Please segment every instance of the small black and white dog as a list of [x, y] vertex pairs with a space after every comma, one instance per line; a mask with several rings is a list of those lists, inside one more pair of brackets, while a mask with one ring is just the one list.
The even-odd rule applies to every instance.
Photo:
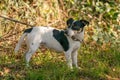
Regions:
[[84, 26], [85, 26], [90, 23], [89, 22], [85, 20], [79, 20], [75, 21], [71, 18], [67, 20], [67, 26], [68, 26], [66, 30], [60, 30], [50, 27], [42, 27], [44, 26], [30, 28], [25, 30], [20, 39], [18, 42], [18, 43], [15, 48], [15, 52], [17, 52], [19, 49], [21, 45], [24, 40], [25, 36], [26, 38], [26, 42], [28, 49], [28, 50], [25, 57], [26, 59], [27, 66], [29, 66], [29, 62], [31, 58], [32, 54], [34, 54], [37, 49], [42, 45], [43, 45], [51, 49], [53, 49], [58, 52], [64, 52], [65, 56], [68, 66], [68, 67], [73, 68], [72, 64], [73, 65], [78, 68], [77, 61], [77, 53], [78, 55], [77, 50], [79, 49], [81, 41], [83, 40], [84, 36]]

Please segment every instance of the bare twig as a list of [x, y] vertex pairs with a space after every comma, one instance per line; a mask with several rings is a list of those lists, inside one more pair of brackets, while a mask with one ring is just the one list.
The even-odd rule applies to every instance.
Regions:
[[59, 20], [57, 20], [52, 23], [48, 24], [48, 26], [50, 26], [59, 22], [61, 21]]
[[5, 17], [0, 15], [0, 17], [11, 21], [19, 23], [25, 25], [29, 26], [34, 27], [34, 25], [31, 25], [17, 20], [10, 18]]

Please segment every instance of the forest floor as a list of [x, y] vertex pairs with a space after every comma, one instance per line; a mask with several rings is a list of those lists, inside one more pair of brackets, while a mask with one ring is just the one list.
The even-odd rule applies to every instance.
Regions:
[[81, 70], [77, 69], [70, 70], [67, 66], [65, 60], [64, 54], [62, 53], [57, 53], [53, 51], [47, 50], [46, 49], [43, 53], [39, 50], [37, 51], [35, 55], [33, 55], [31, 60], [30, 63], [31, 66], [30, 67], [26, 67], [25, 64], [24, 55], [25, 49], [22, 50], [16, 54], [13, 51], [15, 50], [12, 48], [7, 50], [7, 49], [1, 52], [0, 55], [0, 80], [120, 80], [120, 51], [119, 53], [117, 49], [109, 49], [106, 51], [98, 51], [94, 49], [94, 50], [88, 47], [84, 48], [83, 45], [80, 50], [77, 52], [79, 53], [78, 58], [78, 63], [81, 68], [82, 68]]

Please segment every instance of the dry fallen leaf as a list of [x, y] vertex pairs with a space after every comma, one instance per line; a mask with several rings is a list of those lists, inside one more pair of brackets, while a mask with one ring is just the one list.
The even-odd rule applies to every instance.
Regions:
[[0, 72], [0, 76], [3, 76], [4, 73], [1, 71]]
[[6, 74], [10, 72], [10, 69], [5, 67], [4, 68], [4, 73]]

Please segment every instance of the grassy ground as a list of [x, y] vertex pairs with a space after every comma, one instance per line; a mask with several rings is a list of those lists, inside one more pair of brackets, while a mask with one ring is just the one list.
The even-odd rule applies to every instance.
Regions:
[[[40, 52], [40, 50], [34, 55], [33, 56], [30, 63], [31, 65], [31, 67], [27, 68], [25, 65], [24, 55], [22, 51], [15, 55], [14, 52], [10, 52], [14, 50], [12, 48], [10, 51], [7, 50], [1, 53], [0, 58], [0, 80], [119, 80], [120, 78], [120, 51], [119, 53], [117, 49], [109, 49], [105, 51], [98, 51], [89, 47], [83, 48], [85, 47], [81, 47], [81, 49], [77, 52], [79, 52], [78, 59], [78, 63], [81, 68], [82, 68], [81, 70], [75, 69], [72, 70], [68, 69], [65, 61], [64, 54], [62, 53], [57, 53], [48, 50], [44, 52]], [[8, 53], [9, 51], [10, 53]]]
[[[0, 80], [120, 80], [120, 4], [120, 0], [0, 0], [0, 15], [1, 15], [15, 19], [32, 25], [41, 26], [46, 26], [48, 25], [57, 28], [61, 29], [66, 28], [66, 20], [72, 16], [75, 20], [80, 19], [84, 19], [89, 21], [90, 23], [89, 27], [86, 27], [85, 35], [85, 39], [83, 40], [87, 43], [87, 47], [86, 48], [83, 44], [82, 46], [78, 52], [79, 52], [78, 58], [78, 62], [79, 66], [83, 69], [79, 70], [75, 69], [71, 71], [67, 68], [65, 60], [64, 55], [63, 53], [57, 53], [53, 51], [45, 50], [44, 52], [39, 50], [36, 53], [32, 58], [30, 63], [32, 67], [28, 68], [25, 65], [24, 55], [25, 51], [24, 47], [20, 51], [19, 53], [15, 55], [13, 51], [16, 44], [23, 31], [24, 30], [28, 28], [30, 26], [27, 26], [12, 22], [5, 19], [0, 18]], [[76, 1], [78, 2], [73, 2]]]

